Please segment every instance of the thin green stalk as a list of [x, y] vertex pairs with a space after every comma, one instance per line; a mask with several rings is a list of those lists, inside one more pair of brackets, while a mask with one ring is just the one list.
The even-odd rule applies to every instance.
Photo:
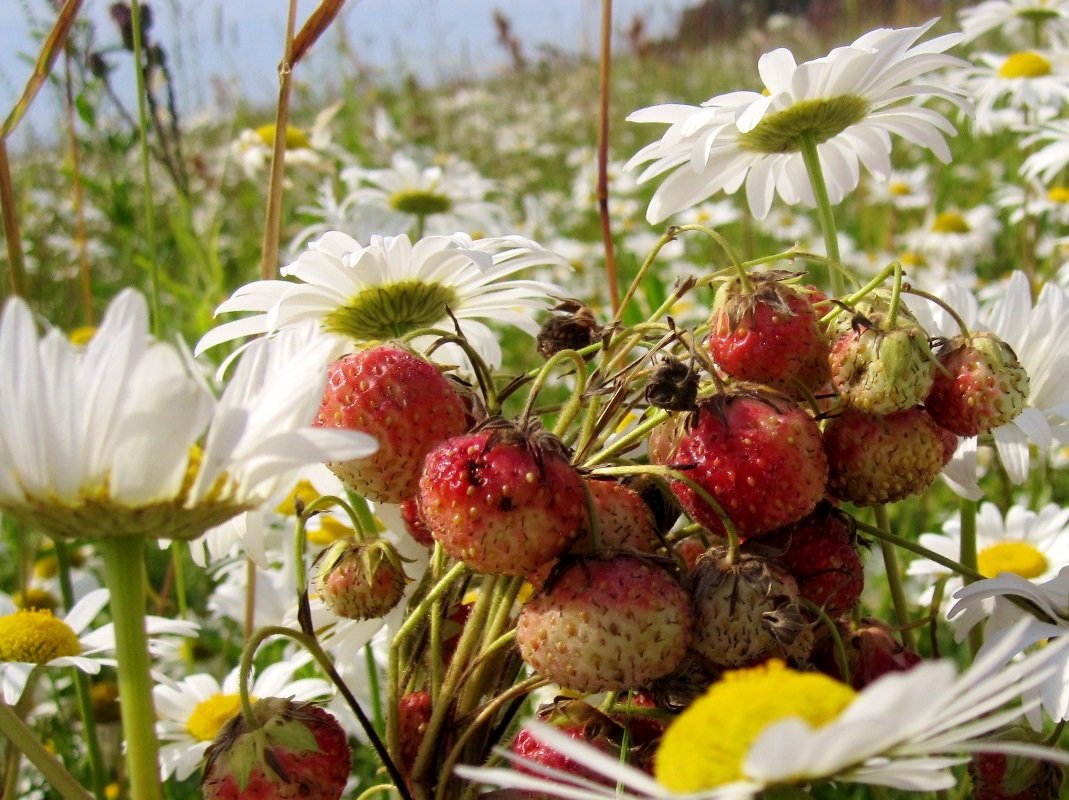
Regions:
[[[812, 187], [817, 206], [817, 213], [821, 226], [828, 257], [841, 265], [841, 260], [833, 211], [828, 194], [827, 187], [819, 157], [816, 143], [811, 133], [802, 133], [798, 142]], [[834, 269], [829, 271], [834, 296], [840, 296], [845, 292], [841, 274]]]
[[[959, 559], [963, 565], [978, 574], [977, 521], [976, 522], [977, 506], [976, 501], [961, 498], [959, 505], [960, 530], [959, 549]], [[971, 653], [975, 657], [983, 643], [983, 626], [976, 625], [969, 631], [969, 644]], [[967, 576], [964, 580], [966, 585], [973, 582], [975, 578]]]
[[545, 363], [539, 371], [530, 390], [520, 419], [527, 419], [532, 415], [534, 404], [541, 390], [555, 367], [562, 361], [571, 360], [575, 366], [576, 384], [566, 405], [561, 412], [554, 430], [555, 435], [561, 435], [575, 418], [581, 408], [583, 391], [585, 391], [587, 374], [585, 361], [577, 351], [568, 349], [557, 352]]
[[22, 250], [22, 241], [16, 206], [15, 194], [12, 180], [6, 140], [0, 137], [0, 216], [2, 220], [8, 257], [10, 287], [11, 295], [23, 297], [26, 292], [26, 275]]
[[[900, 635], [904, 646], [909, 650], [916, 652], [916, 642], [911, 625], [908, 602], [904, 590], [901, 573], [896, 552], [892, 544], [885, 539], [880, 539], [880, 545], [893, 606], [898, 624], [900, 628]], [[879, 504], [874, 510], [877, 526], [881, 530], [889, 533], [891, 529], [885, 506]]]
[[162, 796], [158, 760], [158, 746], [152, 689], [151, 664], [145, 627], [145, 599], [147, 585], [144, 558], [144, 539], [135, 535], [100, 540], [98, 546], [104, 560], [106, 581], [110, 594], [110, 606], [114, 624], [118, 679], [123, 735], [126, 746], [125, 762], [132, 800], [160, 800]]
[[66, 800], [93, 800], [93, 796], [67, 771], [56, 757], [49, 752], [36, 734], [14, 711], [10, 706], [0, 700], [0, 733], [32, 763], [42, 774], [51, 786]]
[[150, 293], [153, 328], [153, 332], [156, 338], [160, 338], [162, 330], [160, 302], [160, 274], [157, 253], [156, 234], [148, 136], [149, 128], [143, 54], [140, 0], [131, 0], [131, 22], [133, 38], [133, 48], [138, 106], [138, 123], [143, 186], [143, 201], [145, 217], [145, 242], [148, 252], [147, 258], [150, 268]]
[[383, 732], [385, 728], [385, 720], [382, 700], [378, 666], [374, 656], [375, 655], [370, 640], [364, 647], [365, 662], [368, 679], [368, 689], [371, 700], [372, 723], [377, 731]]
[[621, 322], [627, 305], [631, 301], [647, 275], [660, 251], [669, 242], [674, 240], [678, 232], [678, 227], [672, 226], [666, 230], [654, 245], [632, 281], [609, 325], [610, 327]]
[[606, 274], [611, 305], [615, 315], [621, 307], [615, 252], [608, 203], [608, 159], [610, 119], [610, 96], [612, 21], [612, 0], [602, 0], [601, 5], [599, 92], [599, 118], [597, 152], [597, 195], [602, 237], [606, 263]]

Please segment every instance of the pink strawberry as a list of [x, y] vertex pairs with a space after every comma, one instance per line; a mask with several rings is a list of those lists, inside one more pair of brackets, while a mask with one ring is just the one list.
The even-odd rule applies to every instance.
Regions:
[[883, 416], [868, 414], [848, 408], [828, 422], [823, 433], [829, 468], [828, 493], [835, 497], [862, 506], [873, 506], [894, 502], [925, 491], [942, 469], [944, 449], [943, 442], [934, 422], [923, 409], [910, 409]]
[[398, 706], [398, 716], [400, 751], [399, 767], [407, 775], [415, 761], [432, 713], [432, 699], [428, 691], [416, 691], [404, 695], [400, 698]]
[[280, 698], [264, 698], [253, 703], [253, 714], [260, 726], [251, 730], [240, 712], [227, 722], [206, 752], [201, 787], [205, 800], [338, 800], [344, 791], [351, 767], [351, 751], [346, 733], [336, 719], [326, 711], [313, 705]]
[[967, 337], [958, 336], [946, 342], [940, 350], [938, 358], [946, 373], [939, 372], [925, 402], [925, 407], [938, 424], [960, 436], [975, 436], [1009, 422], [1025, 408], [1029, 387], [1028, 374], [1009, 345], [991, 333], [979, 332]]
[[[700, 403], [678, 445], [670, 463], [715, 498], [743, 538], [758, 535], [787, 525], [808, 515], [824, 495], [828, 467], [817, 424], [801, 407], [783, 395], [751, 385], [739, 385]], [[692, 489], [681, 481], [672, 481], [672, 488], [683, 507], [696, 521], [720, 535], [725, 530], [716, 511]]]
[[406, 532], [421, 545], [430, 548], [434, 546], [434, 540], [429, 528], [425, 524], [420, 513], [418, 503], [418, 495], [414, 495], [401, 503], [400, 508], [401, 517], [404, 522]]
[[378, 452], [363, 458], [327, 464], [354, 491], [376, 502], [399, 503], [417, 493], [419, 469], [427, 452], [444, 439], [464, 432], [470, 424], [464, 402], [452, 383], [430, 362], [398, 343], [384, 343], [346, 356], [329, 366], [328, 380], [316, 422], [319, 426], [358, 430], [375, 437], [379, 444]]
[[651, 551], [656, 543], [653, 514], [641, 496], [632, 489], [616, 480], [600, 480], [588, 478], [583, 481], [590, 492], [598, 522], [598, 541], [599, 547], [595, 548], [594, 538], [589, 525], [572, 549], [573, 553], [591, 554], [597, 549]]
[[533, 427], [526, 430], [500, 419], [493, 420], [471, 433], [446, 440], [427, 454], [420, 477], [420, 511], [433, 536], [451, 557], [462, 560], [483, 573], [523, 576], [566, 551], [588, 523], [585, 497], [580, 476], [559, 440]]
[[312, 582], [313, 588], [323, 602], [338, 616], [349, 619], [360, 620], [381, 618], [399, 604], [403, 597], [405, 586], [409, 579], [405, 575], [400, 555], [392, 544], [384, 540], [362, 543], [351, 540], [338, 540], [320, 554], [313, 565], [314, 572]]
[[522, 658], [533, 670], [564, 687], [582, 692], [634, 689], [671, 672], [684, 657], [691, 635], [692, 622], [688, 596], [675, 578], [663, 568], [635, 555], [577, 558], [561, 566], [542, 590], [523, 607], [517, 622], [517, 640]]
[[855, 526], [852, 518], [823, 501], [815, 511], [802, 520], [761, 538], [760, 542], [766, 551], [787, 568], [797, 583], [800, 596], [822, 608], [831, 616], [840, 616], [854, 607], [860, 598], [864, 582], [863, 566], [857, 550]]
[[746, 292], [738, 278], [727, 280], [717, 291], [710, 322], [709, 348], [718, 367], [731, 378], [768, 385], [794, 396], [815, 390], [829, 379], [828, 346], [809, 296], [785, 281], [793, 274], [780, 271], [750, 274], [751, 290]]

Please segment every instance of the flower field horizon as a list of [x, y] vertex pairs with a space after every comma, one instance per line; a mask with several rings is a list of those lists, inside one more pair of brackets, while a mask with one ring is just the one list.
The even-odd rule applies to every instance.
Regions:
[[[658, 37], [602, 0], [598, 55], [572, 56], [535, 45], [502, 9], [492, 19], [507, 69], [437, 86], [377, 72], [341, 56], [328, 80], [307, 57], [353, 46], [337, 21], [345, 0], [320, 0], [306, 17], [290, 2], [275, 104], [181, 113], [175, 95], [181, 63], [157, 35], [149, 3], [113, 2], [109, 27], [91, 24], [79, 0], [51, 10], [32, 77], [0, 129], [0, 553], [0, 796], [52, 800], [587, 798], [1061, 798], [1069, 750], [1069, 82], [1069, 1], [760, 4], [753, 15], [711, 0], [682, 11], [676, 33]], [[10, 150], [11, 137], [43, 91], [61, 98], [55, 146]]]

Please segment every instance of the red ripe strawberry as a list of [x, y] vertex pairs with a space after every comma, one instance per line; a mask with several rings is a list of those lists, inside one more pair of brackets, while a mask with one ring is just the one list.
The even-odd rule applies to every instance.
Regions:
[[452, 438], [435, 447], [426, 457], [419, 481], [420, 511], [433, 536], [451, 557], [467, 562], [473, 568], [486, 573], [517, 576], [528, 574], [568, 549], [587, 523], [586, 503], [580, 475], [568, 459], [564, 446], [548, 433], [531, 429], [527, 431], [503, 420], [494, 420], [471, 433]]
[[874, 506], [897, 501], [925, 491], [942, 469], [944, 446], [935, 424], [923, 409], [911, 409], [884, 416], [878, 416], [847, 409], [828, 422], [823, 434], [829, 466], [828, 492], [834, 497], [862, 506]]
[[[838, 625], [846, 656], [850, 684], [856, 689], [862, 689], [887, 673], [906, 671], [922, 661], [921, 655], [907, 649], [894, 637], [891, 629], [882, 621], [872, 618], [864, 618], [859, 625], [848, 619], [839, 620]], [[813, 664], [823, 672], [838, 679], [843, 677], [835, 659], [834, 646], [831, 636], [826, 636], [819, 644], [813, 656]]]
[[994, 334], [982, 332], [966, 337], [959, 336], [946, 342], [939, 352], [939, 360], [948, 374], [938, 373], [924, 406], [938, 424], [960, 436], [975, 436], [1009, 422], [1025, 408], [1029, 387], [1028, 375], [1011, 348]]
[[404, 695], [400, 698], [398, 706], [398, 716], [400, 751], [400, 769], [407, 775], [415, 761], [432, 713], [432, 700], [428, 691], [416, 691]]
[[933, 383], [937, 367], [929, 346], [927, 335], [919, 325], [903, 316], [894, 324], [887, 323], [883, 314], [875, 314], [872, 319], [855, 315], [851, 329], [832, 342], [830, 359], [832, 384], [846, 403], [859, 410], [874, 414], [887, 414], [914, 407], [924, 401]]
[[598, 522], [598, 547], [596, 547], [590, 526], [570, 550], [574, 553], [589, 554], [599, 550], [618, 550], [625, 549], [650, 552], [656, 544], [653, 514], [643, 499], [637, 492], [616, 480], [583, 479], [590, 492]]
[[237, 714], [224, 726], [206, 753], [201, 787], [205, 800], [337, 800], [343, 792], [350, 772], [351, 751], [346, 733], [334, 717], [319, 707], [282, 698], [264, 698], [253, 703], [253, 714], [261, 727], [250, 729], [242, 714]]
[[663, 568], [631, 554], [602, 557], [579, 558], [561, 566], [542, 590], [523, 607], [517, 622], [517, 638], [522, 658], [533, 670], [564, 687], [582, 692], [594, 692], [638, 688], [674, 670], [686, 653], [692, 626], [689, 598], [676, 579]]
[[815, 390], [829, 379], [828, 346], [808, 294], [786, 283], [791, 273], [776, 271], [762, 274], [756, 273], [748, 276], [753, 288], [747, 292], [738, 277], [726, 281], [717, 291], [710, 322], [709, 348], [718, 367], [731, 378], [768, 385], [794, 396]]
[[[539, 708], [536, 714], [537, 721], [554, 726], [557, 730], [573, 739], [586, 743], [615, 758], [619, 759], [623, 728], [612, 719], [582, 700], [562, 700]], [[526, 727], [517, 732], [509, 746], [510, 752], [521, 760], [514, 761], [517, 771], [533, 774], [543, 774], [527, 765], [537, 765], [588, 779], [600, 784], [608, 785], [607, 779], [547, 745]], [[528, 800], [540, 799], [544, 796], [534, 793], [524, 792], [517, 795]]]
[[789, 573], [778, 563], [743, 548], [734, 561], [728, 562], [726, 547], [714, 546], [701, 557], [688, 577], [695, 622], [692, 650], [713, 665], [723, 668], [744, 666], [774, 657], [806, 660], [813, 646], [813, 635], [799, 608], [797, 586]]
[[[788, 525], [808, 515], [824, 495], [828, 467], [817, 424], [803, 409], [783, 395], [753, 386], [742, 386], [700, 402], [672, 457], [671, 465], [684, 471], [685, 475], [712, 495], [730, 518], [742, 538], [757, 535]], [[673, 480], [672, 487], [682, 506], [696, 521], [720, 535], [725, 530], [715, 510], [683, 482]]]
[[840, 616], [854, 607], [860, 598], [864, 582], [863, 566], [857, 550], [855, 526], [852, 518], [823, 501], [815, 511], [801, 521], [761, 538], [761, 545], [789, 571], [797, 583], [800, 596], [822, 608], [831, 616]]
[[400, 512], [407, 533], [420, 544], [430, 548], [434, 545], [433, 536], [423, 520], [419, 510], [418, 495], [414, 495], [401, 503]]
[[1025, 757], [992, 752], [982, 752], [974, 755], [968, 767], [973, 783], [972, 800], [1057, 800], [1062, 796], [1061, 789], [1064, 779], [1064, 768], [1056, 764]]
[[339, 617], [356, 620], [376, 619], [384, 616], [401, 602], [408, 579], [401, 564], [401, 557], [393, 545], [383, 539], [365, 544], [350, 540], [337, 540], [316, 558], [311, 586], [323, 602]]
[[444, 439], [464, 432], [469, 424], [464, 402], [452, 383], [431, 363], [400, 344], [385, 343], [345, 356], [328, 368], [328, 380], [316, 422], [318, 426], [359, 430], [376, 438], [380, 447], [372, 456], [327, 464], [350, 488], [376, 502], [399, 503], [417, 493], [419, 469], [427, 452]]

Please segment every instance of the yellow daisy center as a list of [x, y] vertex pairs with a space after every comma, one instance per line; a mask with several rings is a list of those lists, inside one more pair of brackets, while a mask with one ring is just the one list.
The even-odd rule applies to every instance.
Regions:
[[998, 77], [1008, 79], [1033, 78], [1049, 75], [1052, 71], [1051, 63], [1041, 55], [1033, 51], [1020, 51], [1008, 56], [998, 71]]
[[899, 260], [904, 267], [921, 267], [926, 265], [926, 261], [921, 254], [907, 251], [902, 253]]
[[803, 673], [790, 670], [781, 661], [773, 660], [756, 667], [729, 671], [700, 698], [691, 704], [667, 729], [655, 754], [654, 771], [658, 781], [673, 792], [699, 792], [745, 778], [743, 765], [750, 748], [764, 730], [773, 723], [792, 717], [800, 718], [813, 727], [820, 727], [836, 719], [857, 695], [853, 689], [820, 673]]
[[1012, 573], [1027, 579], [1039, 577], [1047, 571], [1049, 564], [1044, 554], [1031, 544], [1021, 541], [1000, 541], [981, 550], [977, 556], [978, 571], [985, 576], [994, 577], [1003, 572]]
[[[286, 145], [287, 149], [293, 149], [306, 148], [310, 147], [310, 142], [309, 138], [305, 132], [299, 128], [294, 126], [287, 126], [286, 131]], [[257, 128], [255, 132], [262, 142], [268, 146], [273, 147], [274, 145], [276, 128], [274, 124], [267, 124]]]
[[931, 228], [932, 232], [962, 234], [970, 232], [971, 228], [961, 213], [954, 211], [947, 211], [941, 213], [936, 216]]
[[[223, 726], [233, 717], [241, 711], [240, 696], [236, 693], [230, 694], [217, 693], [198, 703], [186, 721], [186, 727], [191, 736], [199, 741], [213, 741]], [[255, 698], [250, 697], [250, 702], [255, 702]]]
[[406, 280], [370, 287], [350, 298], [346, 305], [337, 308], [324, 317], [323, 324], [327, 330], [361, 341], [369, 341], [401, 336], [416, 329], [431, 326], [445, 316], [446, 307], [456, 308], [460, 297], [450, 286], [416, 280]]
[[84, 346], [88, 344], [95, 334], [98, 329], [94, 326], [82, 326], [72, 330], [68, 336], [70, 342], [76, 346]]
[[288, 516], [297, 516], [297, 499], [305, 507], [320, 496], [319, 492], [316, 489], [308, 480], [300, 480], [286, 498], [275, 509], [276, 513]]
[[912, 190], [908, 183], [900, 181], [893, 181], [888, 185], [888, 190], [891, 195], [898, 196], [907, 196], [912, 194]]
[[448, 196], [428, 190], [413, 189], [398, 191], [391, 194], [388, 202], [391, 207], [404, 213], [412, 214], [422, 217], [449, 211], [452, 206], [452, 201]]
[[1069, 187], [1063, 186], [1053, 186], [1048, 192], [1048, 199], [1055, 203], [1064, 204], [1069, 203]]
[[346, 538], [354, 535], [354, 530], [334, 517], [323, 515], [320, 519], [319, 528], [307, 530], [308, 543], [321, 547], [327, 546], [338, 540]]
[[827, 141], [865, 118], [869, 111], [868, 103], [864, 98], [854, 95], [844, 95], [832, 98], [801, 100], [785, 109], [765, 116], [757, 126], [739, 137], [739, 144], [744, 149], [755, 152], [773, 154], [799, 151], [802, 135], [811, 135], [816, 144]]
[[46, 610], [54, 613], [59, 604], [57, 598], [50, 592], [44, 589], [31, 587], [23, 591], [19, 591], [14, 594], [12, 599], [16, 606], [21, 609], [27, 609]]
[[57, 618], [47, 609], [24, 609], [0, 618], [0, 661], [45, 664], [57, 658], [75, 656], [83, 651], [77, 636], [67, 623]]

